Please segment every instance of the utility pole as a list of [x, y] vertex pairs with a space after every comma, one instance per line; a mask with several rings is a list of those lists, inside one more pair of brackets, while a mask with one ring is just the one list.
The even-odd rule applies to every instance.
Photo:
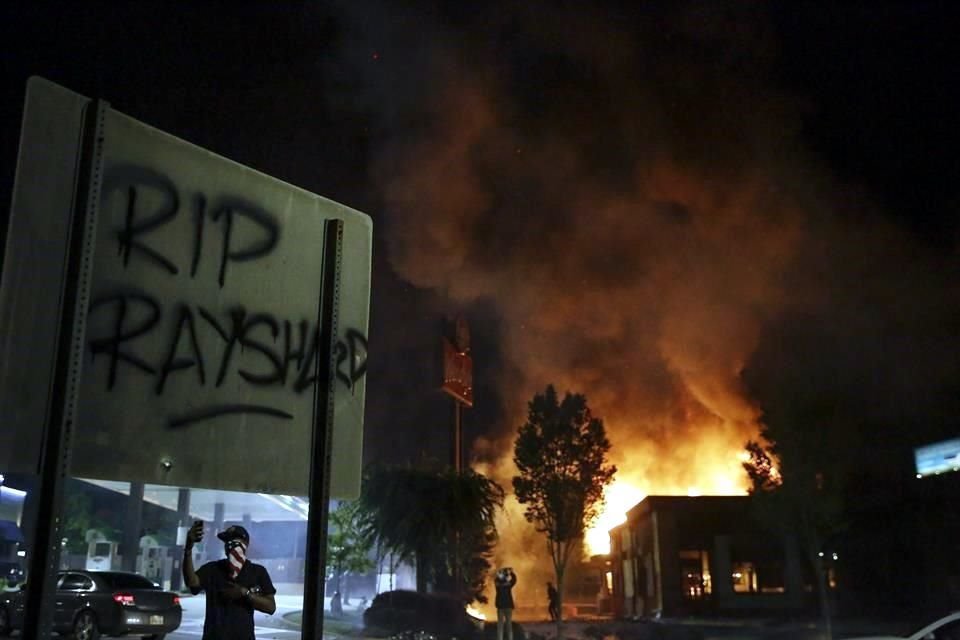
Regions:
[[459, 475], [462, 471], [462, 403], [456, 399], [453, 399], [454, 415], [454, 426], [453, 465], [455, 470]]
[[[443, 355], [443, 381], [442, 390], [452, 397], [454, 411], [452, 465], [458, 477], [463, 471], [462, 414], [462, 407], [473, 407], [472, 365], [469, 327], [462, 316], [458, 316], [454, 323], [453, 340], [445, 336], [442, 339]], [[455, 540], [454, 556], [456, 560], [453, 564], [453, 578], [457, 591], [462, 587], [462, 574], [460, 564], [460, 534], [458, 530]]]

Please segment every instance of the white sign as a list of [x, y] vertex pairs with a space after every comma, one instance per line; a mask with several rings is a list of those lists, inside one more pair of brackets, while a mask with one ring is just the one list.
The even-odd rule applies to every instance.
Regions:
[[960, 437], [940, 442], [916, 448], [914, 452], [916, 473], [918, 478], [948, 472], [960, 471]]
[[358, 494], [364, 405], [372, 224], [366, 215], [213, 154], [108, 108], [105, 114], [93, 188], [98, 190], [95, 240], [89, 248], [89, 297], [71, 462], [73, 476], [296, 495], [307, 494], [314, 400], [325, 221], [336, 219], [344, 221], [342, 261], [340, 269], [331, 496], [350, 497]]
[[74, 207], [80, 148], [80, 136], [85, 112], [90, 100], [38, 78], [31, 78], [26, 98], [0, 289], [0, 471], [38, 473], [43, 427], [50, 420], [53, 408], [52, 391], [61, 318], [64, 312], [64, 279], [71, 215]]

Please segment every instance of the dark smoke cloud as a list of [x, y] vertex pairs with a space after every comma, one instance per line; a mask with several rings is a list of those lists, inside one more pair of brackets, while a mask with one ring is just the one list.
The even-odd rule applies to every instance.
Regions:
[[652, 491], [673, 491], [693, 485], [711, 491], [742, 489], [735, 453], [780, 402], [808, 401], [829, 392], [853, 419], [870, 414], [915, 419], [942, 408], [958, 371], [956, 357], [943, 354], [955, 335], [957, 290], [943, 270], [956, 274], [954, 258], [929, 255], [871, 208], [868, 196], [834, 183], [820, 160], [805, 151], [801, 130], [809, 102], [777, 85], [777, 36], [762, 5], [747, 3], [622, 3], [588, 11], [574, 3], [537, 2], [466, 8], [461, 5], [347, 6], [342, 56], [360, 76], [364, 107], [374, 113], [375, 179], [385, 206], [390, 263], [401, 277], [460, 306], [486, 299], [498, 313], [506, 370], [499, 393], [507, 414], [482, 451], [494, 459], [505, 453], [530, 395], [548, 383], [587, 394], [595, 412], [605, 418], [623, 474]]

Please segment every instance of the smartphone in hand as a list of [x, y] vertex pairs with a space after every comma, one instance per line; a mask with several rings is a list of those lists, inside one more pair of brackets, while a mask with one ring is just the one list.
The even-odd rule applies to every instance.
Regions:
[[204, 533], [204, 524], [202, 520], [196, 520], [190, 528], [187, 535], [187, 538], [190, 543], [196, 543], [202, 541]]

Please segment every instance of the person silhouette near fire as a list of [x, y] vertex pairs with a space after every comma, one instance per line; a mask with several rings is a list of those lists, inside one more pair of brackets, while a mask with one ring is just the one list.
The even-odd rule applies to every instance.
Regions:
[[551, 582], [546, 582], [548, 601], [548, 610], [551, 621], [556, 621], [560, 618], [559, 598], [559, 594], [557, 590]]
[[511, 567], [504, 567], [497, 571], [494, 582], [496, 591], [495, 604], [497, 611], [497, 640], [503, 640], [505, 625], [507, 630], [507, 640], [513, 640], [512, 614], [514, 607], [512, 595], [512, 589], [517, 581], [516, 575]]

